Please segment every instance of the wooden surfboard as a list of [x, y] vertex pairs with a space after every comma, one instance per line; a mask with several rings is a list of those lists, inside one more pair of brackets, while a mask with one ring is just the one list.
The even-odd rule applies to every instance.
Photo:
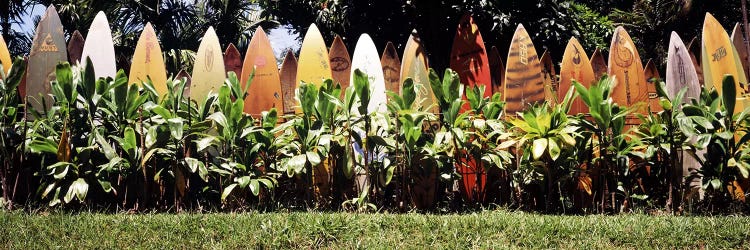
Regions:
[[292, 51], [290, 49], [286, 54], [285, 58], [281, 66], [280, 73], [280, 80], [282, 92], [283, 110], [284, 114], [290, 114], [295, 112], [295, 106], [297, 106], [297, 102], [295, 98], [295, 89], [297, 85], [296, 81], [297, 69], [297, 60]]
[[492, 90], [493, 94], [496, 93], [500, 93], [502, 98], [504, 95], [503, 91], [504, 89], [504, 83], [503, 85], [505, 71], [505, 67], [502, 59], [496, 46], [492, 46], [488, 56], [492, 86]]
[[331, 69], [332, 79], [340, 84], [342, 89], [342, 95], [346, 88], [350, 86], [351, 64], [351, 59], [348, 51], [342, 39], [337, 35], [335, 37], [330, 49], [329, 56]]
[[153, 84], [155, 89], [160, 96], [164, 96], [167, 92], [166, 79], [166, 68], [157, 36], [151, 24], [147, 23], [138, 40], [132, 60], [129, 77], [130, 83], [140, 85], [145, 82], [150, 78]]
[[[300, 82], [313, 83], [317, 86], [320, 86], [325, 79], [332, 79], [332, 73], [328, 53], [324, 39], [315, 24], [311, 24], [305, 36], [301, 47], [298, 61], [297, 74], [295, 82], [296, 86], [295, 89], [299, 86]], [[301, 109], [298, 108], [296, 112], [301, 113]]]
[[7, 45], [1, 35], [0, 38], [0, 63], [3, 67], [3, 70], [6, 75], [8, 74], [13, 62], [8, 49]]
[[698, 78], [700, 86], [704, 86], [704, 80], [703, 69], [700, 63], [701, 61], [699, 57], [701, 53], [700, 52], [700, 45], [697, 39], [697, 37], [694, 37], [686, 46], [697, 75], [698, 75]]
[[612, 98], [614, 102], [620, 105], [630, 107], [636, 105], [642, 105], [635, 111], [645, 115], [647, 111], [648, 91], [647, 86], [644, 76], [644, 72], [641, 60], [635, 45], [625, 29], [619, 25], [615, 30], [612, 38], [608, 63], [608, 75], [615, 77], [615, 85], [612, 91]]
[[701, 56], [706, 88], [715, 87], [722, 94], [722, 86], [721, 82], [725, 74], [729, 74], [735, 76], [737, 96], [737, 100], [734, 112], [741, 112], [747, 104], [746, 102], [748, 93], [746, 88], [747, 82], [742, 66], [739, 62], [739, 56], [732, 43], [727, 33], [721, 25], [710, 13], [706, 13], [703, 27], [702, 40], [702, 51]]
[[387, 42], [385, 49], [381, 58], [381, 63], [384, 76], [386, 90], [399, 94], [400, 94], [401, 82], [399, 82], [400, 78], [400, 74], [401, 64], [398, 54], [395, 47], [392, 42]]
[[[191, 98], [201, 103], [206, 98], [209, 93], [218, 93], [219, 89], [223, 85], [226, 78], [226, 72], [224, 65], [222, 51], [219, 40], [213, 28], [209, 27], [203, 37], [195, 56], [191, 81], [190, 88]], [[244, 78], [238, 77], [240, 80], [240, 85], [244, 86]], [[248, 108], [246, 103], [245, 110]]]
[[243, 67], [241, 54], [234, 44], [230, 43], [226, 49], [224, 53], [224, 57], [223, 58], [226, 72], [233, 72], [239, 77], [241, 76]]
[[592, 54], [590, 61], [593, 71], [595, 75], [595, 79], [598, 81], [603, 75], [607, 74], [608, 68], [607, 64], [602, 53], [599, 48], [596, 48], [594, 52]]
[[96, 78], [105, 77], [115, 77], [117, 72], [116, 65], [116, 59], [112, 35], [106, 15], [100, 11], [96, 16], [90, 27], [87, 37], [87, 43], [85, 43], [82, 54], [82, 58], [84, 61], [87, 56], [91, 58], [95, 72]]
[[81, 62], [82, 54], [85, 41], [83, 37], [79, 31], [75, 30], [72, 34], [68, 42], [67, 49], [70, 64], [75, 65]]
[[508, 56], [506, 61], [505, 88], [504, 92], [505, 94], [506, 109], [505, 113], [508, 115], [515, 115], [529, 107], [530, 105], [544, 101], [544, 89], [542, 71], [542, 67], [539, 61], [537, 53], [532, 41], [522, 24], [519, 24], [514, 34], [510, 47]]
[[658, 71], [655, 65], [651, 59], [649, 59], [646, 64], [644, 68], [644, 75], [647, 82], [647, 86], [649, 105], [651, 112], [659, 112], [663, 110], [663, 109], [659, 103], [659, 99], [658, 94], [656, 89], [656, 85], [662, 80]]
[[283, 110], [282, 92], [278, 68], [271, 44], [264, 30], [259, 26], [251, 39], [243, 64], [242, 83], [246, 82], [255, 67], [255, 76], [248, 90], [248, 95], [245, 100], [245, 112], [252, 115], [260, 115], [262, 111], [267, 111], [274, 107], [279, 111]]
[[[191, 96], [191, 76], [184, 69], [179, 71], [177, 75], [175, 76], [174, 80], [186, 81], [186, 85], [185, 89], [183, 93], [183, 96]], [[202, 95], [208, 95], [208, 93], [202, 93]], [[195, 99], [193, 98], [191, 97], [191, 99]]]
[[[421, 39], [415, 29], [413, 30], [405, 45], [402, 56], [399, 82], [402, 83], [408, 78], [413, 79], [416, 96], [415, 102], [413, 108], [418, 109], [436, 114], [440, 112], [435, 100], [434, 94], [432, 91], [429, 80], [429, 74], [427, 60], [427, 56], [423, 48]], [[399, 88], [399, 94], [401, 91]]]
[[557, 104], [557, 92], [558, 88], [556, 72], [549, 52], [545, 50], [545, 51], [540, 59], [540, 63], [542, 66], [542, 73], [544, 85], [544, 90], [545, 100], [552, 104]]
[[[558, 100], [562, 100], [573, 85], [573, 80], [575, 80], [588, 88], [597, 79], [587, 55], [583, 48], [576, 38], [572, 37], [569, 41], [566, 47], [561, 64], [560, 73], [560, 81], [558, 91]], [[569, 113], [573, 115], [581, 113], [587, 114], [589, 110], [585, 104], [580, 98], [576, 98], [571, 105]]]
[[742, 29], [739, 23], [736, 23], [731, 36], [732, 41], [734, 46], [738, 53], [739, 57], [738, 59], [743, 68], [743, 71], [746, 77], [750, 76], [750, 63], [748, 60], [749, 54], [745, 43], [744, 34]]
[[[50, 82], [55, 79], [55, 75], [56, 65], [61, 62], [67, 62], [68, 58], [66, 45], [62, 25], [55, 7], [51, 5], [47, 9], [37, 26], [30, 53], [29, 54], [26, 88], [25, 93], [29, 96], [28, 101], [34, 109], [41, 111], [51, 106], [52, 98], [48, 96], [51, 90]], [[46, 107], [42, 105], [43, 99], [46, 104]]]
[[701, 88], [695, 68], [692, 62], [692, 59], [688, 50], [679, 36], [674, 31], [671, 34], [667, 60], [666, 83], [666, 91], [671, 98], [674, 98], [681, 89], [688, 88], [683, 98], [684, 102], [691, 98], [695, 99], [700, 97]]
[[[492, 95], [492, 86], [488, 59], [486, 50], [482, 36], [472, 16], [467, 14], [463, 16], [459, 22], [453, 42], [451, 53], [450, 67], [459, 75], [461, 83], [465, 86], [464, 94], [468, 88], [477, 85], [481, 85], [485, 86], [485, 91], [484, 96], [488, 97]], [[468, 102], [462, 107], [462, 111], [467, 111], [470, 107]], [[462, 97], [466, 100], [465, 93]]]
[[[371, 95], [367, 110], [370, 112], [387, 112], [386, 108], [387, 97], [386, 97], [384, 76], [380, 59], [376, 46], [368, 34], [363, 33], [356, 44], [352, 59], [352, 72], [350, 76], [349, 82], [353, 84], [354, 80], [354, 73], [357, 68], [369, 76], [370, 83]], [[358, 105], [354, 105], [353, 112], [356, 112]]]

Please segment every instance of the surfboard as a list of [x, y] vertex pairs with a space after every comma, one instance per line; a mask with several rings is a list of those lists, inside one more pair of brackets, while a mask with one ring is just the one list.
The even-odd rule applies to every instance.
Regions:
[[[371, 93], [370, 101], [367, 108], [368, 112], [386, 112], [386, 103], [387, 101], [384, 76], [380, 59], [376, 46], [368, 34], [363, 33], [358, 40], [353, 54], [351, 67], [352, 71], [349, 81], [353, 84], [354, 82], [354, 70], [359, 69], [369, 77]], [[354, 105], [353, 112], [356, 112], [358, 105]]]
[[[560, 68], [560, 81], [558, 91], [558, 100], [562, 100], [573, 85], [573, 79], [588, 88], [597, 79], [586, 52], [576, 38], [572, 37], [568, 42], [563, 55]], [[575, 98], [568, 113], [573, 115], [581, 113], [587, 114], [589, 110], [585, 103], [579, 98]]]
[[398, 54], [395, 47], [392, 42], [387, 42], [386, 46], [381, 58], [381, 63], [384, 76], [386, 90], [399, 94], [400, 94], [401, 82], [399, 82], [400, 78], [400, 74], [401, 64]]
[[282, 91], [280, 82], [279, 71], [270, 41], [262, 27], [258, 27], [251, 40], [243, 63], [242, 83], [246, 82], [255, 67], [255, 76], [248, 90], [248, 95], [245, 101], [245, 112], [254, 116], [260, 115], [262, 111], [267, 111], [274, 107], [280, 111], [283, 109]]
[[[201, 103], [207, 97], [209, 93], [218, 93], [219, 89], [223, 85], [226, 78], [226, 71], [224, 65], [222, 50], [217, 36], [213, 27], [209, 27], [205, 33], [200, 44], [195, 56], [195, 61], [193, 67], [192, 77], [190, 87], [191, 98]], [[241, 86], [244, 86], [244, 78], [238, 76]], [[247, 110], [247, 103], [244, 108]]]
[[330, 49], [329, 55], [332, 79], [340, 84], [342, 88], [342, 95], [346, 88], [350, 86], [351, 64], [351, 59], [348, 51], [342, 39], [337, 35], [335, 37]]
[[544, 101], [544, 88], [542, 72], [542, 68], [535, 48], [531, 39], [523, 26], [519, 24], [513, 36], [506, 62], [505, 87], [504, 91], [505, 95], [506, 109], [505, 114], [510, 115], [515, 115], [529, 107], [530, 105]]
[[488, 55], [488, 60], [490, 69], [490, 73], [492, 85], [492, 90], [493, 94], [496, 93], [500, 93], [503, 97], [504, 83], [503, 85], [505, 71], [505, 67], [502, 59], [496, 46], [492, 46], [490, 51]]
[[83, 37], [79, 31], [75, 30], [72, 34], [68, 42], [67, 49], [70, 64], [75, 65], [81, 62], [82, 54], [85, 41]]
[[95, 72], [96, 78], [105, 77], [115, 77], [117, 72], [114, 46], [111, 32], [107, 18], [103, 11], [99, 11], [90, 27], [85, 44], [83, 50], [82, 55], [83, 61], [87, 56], [91, 58]]
[[549, 52], [546, 49], [545, 51], [540, 59], [540, 63], [542, 66], [542, 73], [544, 85], [544, 90], [545, 100], [552, 104], [556, 104], [558, 100], [557, 99], [557, 88], [558, 88], [556, 72]]
[[655, 65], [651, 59], [649, 59], [646, 64], [644, 68], [644, 75], [646, 80], [647, 86], [649, 106], [651, 111], [655, 113], [664, 110], [659, 103], [659, 99], [658, 94], [656, 88], [656, 84], [659, 84], [660, 81], [664, 81], [661, 78], [659, 73]]
[[700, 86], [704, 86], [704, 78], [703, 69], [700, 63], [701, 61], [699, 57], [701, 53], [700, 52], [700, 46], [701, 46], [698, 41], [696, 35], [686, 46], [687, 48], [693, 64], [697, 75], [698, 75], [698, 78]]
[[739, 57], [740, 64], [742, 65], [743, 71], [746, 77], [750, 75], [750, 63], [748, 60], [749, 55], [745, 41], [742, 28], [741, 29], [740, 23], [736, 23], [731, 36], [731, 40], [733, 41], [733, 44], [738, 53]]
[[[690, 102], [691, 99], [696, 99], [700, 98], [701, 87], [699, 81], [698, 75], [693, 64], [694, 57], [690, 55], [690, 51], [686, 47], [680, 37], [675, 32], [671, 32], [668, 50], [666, 73], [666, 87], [667, 95], [673, 99], [683, 88], [687, 89], [683, 97], [683, 103]], [[682, 158], [682, 174], [676, 177], [687, 177], [690, 173], [691, 169], [698, 169], [700, 166], [699, 162], [687, 153], [683, 153]], [[689, 187], [699, 187], [700, 179], [695, 179], [690, 183]], [[704, 152], [696, 153], [701, 156]], [[674, 180], [678, 182], [683, 180]]]
[[732, 43], [727, 33], [721, 25], [710, 13], [706, 13], [706, 15], [703, 26], [702, 41], [702, 52], [701, 58], [705, 80], [705, 84], [707, 88], [715, 87], [721, 95], [722, 91], [722, 86], [721, 82], [725, 74], [735, 75], [737, 100], [734, 112], [741, 112], [748, 105], [747, 100], [748, 91], [745, 87], [747, 84], [747, 80], [741, 65], [738, 60], [739, 56]]
[[[303, 40], [298, 60], [297, 74], [295, 82], [296, 86], [295, 89], [300, 86], [300, 82], [312, 83], [319, 87], [325, 79], [332, 79], [332, 73], [328, 53], [324, 39], [315, 24], [311, 24]], [[301, 109], [297, 108], [297, 112], [301, 114]]]
[[[467, 14], [460, 19], [453, 42], [451, 53], [450, 67], [458, 74], [461, 82], [467, 89], [476, 85], [481, 85], [485, 86], [484, 96], [488, 97], [492, 95], [492, 86], [488, 59], [486, 50], [482, 36], [472, 16]], [[462, 108], [462, 112], [470, 109], [468, 102]], [[465, 101], [466, 96], [462, 95]]]
[[602, 76], [606, 74], [608, 69], [607, 64], [602, 53], [599, 48], [596, 48], [591, 57], [590, 62], [595, 75], [595, 79], [601, 79]]
[[230, 71], [235, 73], [239, 78], [242, 73], [242, 67], [243, 67], [241, 54], [234, 44], [230, 43], [226, 49], [224, 53], [224, 57], [223, 58], [226, 72], [229, 73]]
[[666, 80], [666, 91], [671, 98], [674, 98], [681, 89], [687, 88], [686, 92], [683, 98], [685, 102], [690, 98], [699, 98], [700, 96], [701, 89], [697, 74], [688, 50], [679, 36], [675, 32], [671, 32], [667, 61]]
[[[28, 101], [34, 109], [41, 111], [51, 106], [52, 102], [52, 98], [48, 96], [51, 90], [50, 82], [56, 79], [55, 75], [56, 65], [61, 62], [67, 62], [68, 58], [63, 29], [59, 16], [54, 6], [50, 5], [41, 19], [37, 26], [29, 55], [26, 88], [25, 92], [28, 96]], [[46, 103], [46, 107], [41, 103]]]
[[297, 102], [295, 98], [297, 67], [297, 60], [292, 51], [290, 49], [286, 54], [285, 58], [281, 66], [280, 73], [279, 72], [282, 92], [283, 110], [284, 114], [290, 114], [295, 112], [295, 106], [297, 106]]
[[[422, 45], [422, 42], [416, 30], [413, 30], [410, 35], [406, 43], [402, 56], [399, 82], [403, 83], [407, 78], [411, 78], [414, 82], [414, 87], [416, 94], [415, 102], [413, 108], [436, 114], [440, 112], [435, 100], [434, 94], [430, 86], [427, 56]], [[399, 88], [399, 94], [401, 91]]]
[[142, 32], [137, 43], [132, 60], [129, 77], [130, 83], [140, 85], [145, 82], [150, 78], [153, 84], [155, 89], [160, 96], [164, 96], [167, 92], [166, 80], [167, 78], [165, 65], [160, 45], [157, 37], [151, 23], [147, 23]]
[[[18, 87], [17, 86], [18, 93], [19, 91], [19, 96], [22, 100], [20, 101], [24, 102], [26, 97], [26, 86], [27, 78], [28, 74], [24, 74]], [[27, 66], [26, 67], [26, 72], [28, 72], [28, 64], [29, 60], [28, 56], [24, 56], [23, 59]]]
[[0, 38], [0, 63], [3, 67], [3, 70], [6, 75], [8, 74], [13, 62], [8, 49], [7, 45], [1, 35]]
[[[622, 106], [627, 106], [642, 105], [635, 111], [645, 115], [648, 110], [648, 92], [641, 60], [635, 45], [625, 29], [619, 25], [615, 30], [611, 41], [609, 58], [608, 63], [608, 75], [615, 77], [615, 84], [611, 96], [614, 102]], [[636, 119], [632, 119], [626, 123], [634, 123]]]

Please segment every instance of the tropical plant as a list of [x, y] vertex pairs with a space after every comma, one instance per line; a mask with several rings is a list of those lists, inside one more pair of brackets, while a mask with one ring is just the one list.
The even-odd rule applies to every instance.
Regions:
[[0, 165], [0, 187], [3, 192], [3, 202], [0, 202], [0, 206], [11, 208], [12, 204], [11, 190], [10, 183], [12, 176], [18, 173], [19, 158], [19, 152], [23, 151], [22, 144], [24, 140], [23, 135], [19, 133], [18, 125], [22, 117], [19, 111], [20, 103], [20, 99], [17, 88], [25, 74], [26, 64], [22, 59], [16, 58], [7, 76], [4, 69], [0, 69]]

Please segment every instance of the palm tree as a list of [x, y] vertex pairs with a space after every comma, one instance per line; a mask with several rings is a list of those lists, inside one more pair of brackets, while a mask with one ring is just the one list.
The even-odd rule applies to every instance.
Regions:
[[0, 2], [0, 28], [2, 31], [2, 36], [8, 45], [11, 55], [21, 55], [26, 53], [30, 48], [31, 40], [28, 35], [11, 28], [12, 25], [21, 25], [21, 17], [22, 17], [28, 14], [29, 7], [32, 6], [32, 1], [28, 0], [5, 0]]

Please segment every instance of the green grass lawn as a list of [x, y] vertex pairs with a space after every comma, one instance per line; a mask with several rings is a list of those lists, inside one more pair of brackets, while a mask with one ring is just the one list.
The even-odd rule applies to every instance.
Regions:
[[44, 248], [150, 248], [170, 249], [217, 248], [335, 248], [340, 249], [363, 248], [429, 248], [433, 249], [496, 248], [636, 248], [750, 248], [750, 217], [688, 217], [633, 215], [605, 216], [555, 216], [503, 211], [490, 211], [473, 214], [447, 215], [399, 214], [306, 213], [188, 214], [146, 214], [140, 215], [83, 213], [79, 214], [30, 214], [19, 212], [0, 212], [0, 248], [11, 249]]

